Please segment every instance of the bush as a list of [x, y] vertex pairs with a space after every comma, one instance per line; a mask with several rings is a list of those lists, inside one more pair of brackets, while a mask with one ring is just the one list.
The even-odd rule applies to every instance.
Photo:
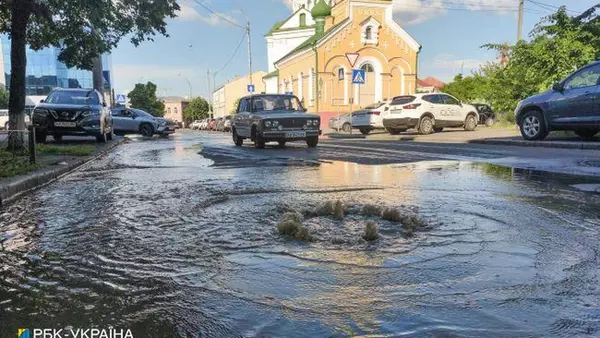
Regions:
[[375, 205], [368, 204], [363, 206], [361, 213], [366, 216], [381, 216], [382, 212], [381, 208], [380, 207]]
[[337, 200], [334, 205], [333, 210], [333, 214], [334, 218], [339, 219], [343, 219], [345, 214], [345, 211], [344, 206], [341, 201]]
[[378, 239], [379, 237], [378, 231], [376, 223], [372, 221], [368, 221], [366, 224], [365, 231], [363, 238], [367, 241], [374, 241]]
[[394, 208], [389, 208], [385, 210], [384, 210], [382, 214], [382, 219], [389, 221], [396, 222], [401, 222], [402, 218], [402, 216], [398, 210]]
[[302, 220], [301, 216], [297, 213], [293, 212], [289, 212], [284, 214], [281, 222], [277, 225], [277, 229], [280, 234], [292, 237], [297, 240], [310, 242], [314, 240], [313, 236], [310, 233], [307, 228], [302, 225]]

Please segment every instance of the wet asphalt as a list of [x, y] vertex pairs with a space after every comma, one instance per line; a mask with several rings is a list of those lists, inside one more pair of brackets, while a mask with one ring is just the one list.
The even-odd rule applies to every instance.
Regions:
[[[181, 132], [168, 139], [132, 138], [113, 152], [0, 210], [0, 337], [12, 337], [18, 328], [111, 327], [131, 329], [136, 337], [299, 337], [303, 336], [516, 337], [600, 336], [600, 195], [594, 191], [600, 182], [600, 153], [592, 151], [362, 140], [325, 140], [314, 150], [300, 143], [258, 150], [248, 145], [235, 148], [226, 134]], [[398, 224], [359, 213], [365, 205], [396, 209], [421, 217], [428, 225], [409, 237]], [[305, 214], [304, 224], [316, 240], [308, 244], [280, 236], [275, 227], [287, 210]], [[343, 220], [312, 213], [328, 201], [341, 201], [349, 211]], [[361, 239], [367, 220], [376, 221], [381, 236], [373, 243]]]

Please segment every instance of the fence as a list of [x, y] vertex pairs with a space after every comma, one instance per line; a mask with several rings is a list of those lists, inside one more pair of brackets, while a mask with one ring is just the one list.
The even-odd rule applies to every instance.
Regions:
[[0, 131], [0, 151], [8, 153], [13, 157], [29, 157], [29, 161], [32, 165], [36, 163], [35, 136], [35, 131], [33, 127], [30, 127], [25, 130], [4, 130]]

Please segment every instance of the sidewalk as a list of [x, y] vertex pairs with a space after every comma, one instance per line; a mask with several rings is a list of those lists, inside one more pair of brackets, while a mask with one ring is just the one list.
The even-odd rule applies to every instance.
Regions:
[[45, 185], [77, 168], [82, 165], [107, 153], [126, 140], [118, 137], [111, 141], [105, 144], [96, 143], [95, 140], [64, 140], [61, 144], [51, 143], [42, 146], [44, 151], [38, 151], [37, 162], [38, 169], [25, 174], [4, 178], [0, 178], [0, 207], [17, 198], [22, 194]]

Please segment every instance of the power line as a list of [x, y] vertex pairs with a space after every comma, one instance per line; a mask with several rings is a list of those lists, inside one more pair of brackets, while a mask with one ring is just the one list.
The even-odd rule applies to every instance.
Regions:
[[[533, 4], [538, 7], [554, 12], [562, 7], [558, 6], [557, 6], [549, 4], [536, 1], [532, 0], [526, 0], [529, 2]], [[577, 14], [581, 14], [581, 12], [573, 11], [575, 10], [569, 10], [567, 7], [566, 11], [571, 12]]]
[[239, 28], [246, 29], [246, 27], [242, 26], [235, 22], [231, 20], [217, 12], [213, 10], [207, 6], [203, 4], [200, 0], [194, 0], [196, 3], [214, 15], [218, 17], [224, 21], [230, 24]]
[[214, 74], [219, 73], [228, 67], [229, 65], [233, 60], [239, 51], [244, 41], [244, 39], [246, 36], [246, 32], [243, 33], [245, 34], [242, 34], [241, 38], [234, 52], [229, 59], [222, 68], [215, 72]]

